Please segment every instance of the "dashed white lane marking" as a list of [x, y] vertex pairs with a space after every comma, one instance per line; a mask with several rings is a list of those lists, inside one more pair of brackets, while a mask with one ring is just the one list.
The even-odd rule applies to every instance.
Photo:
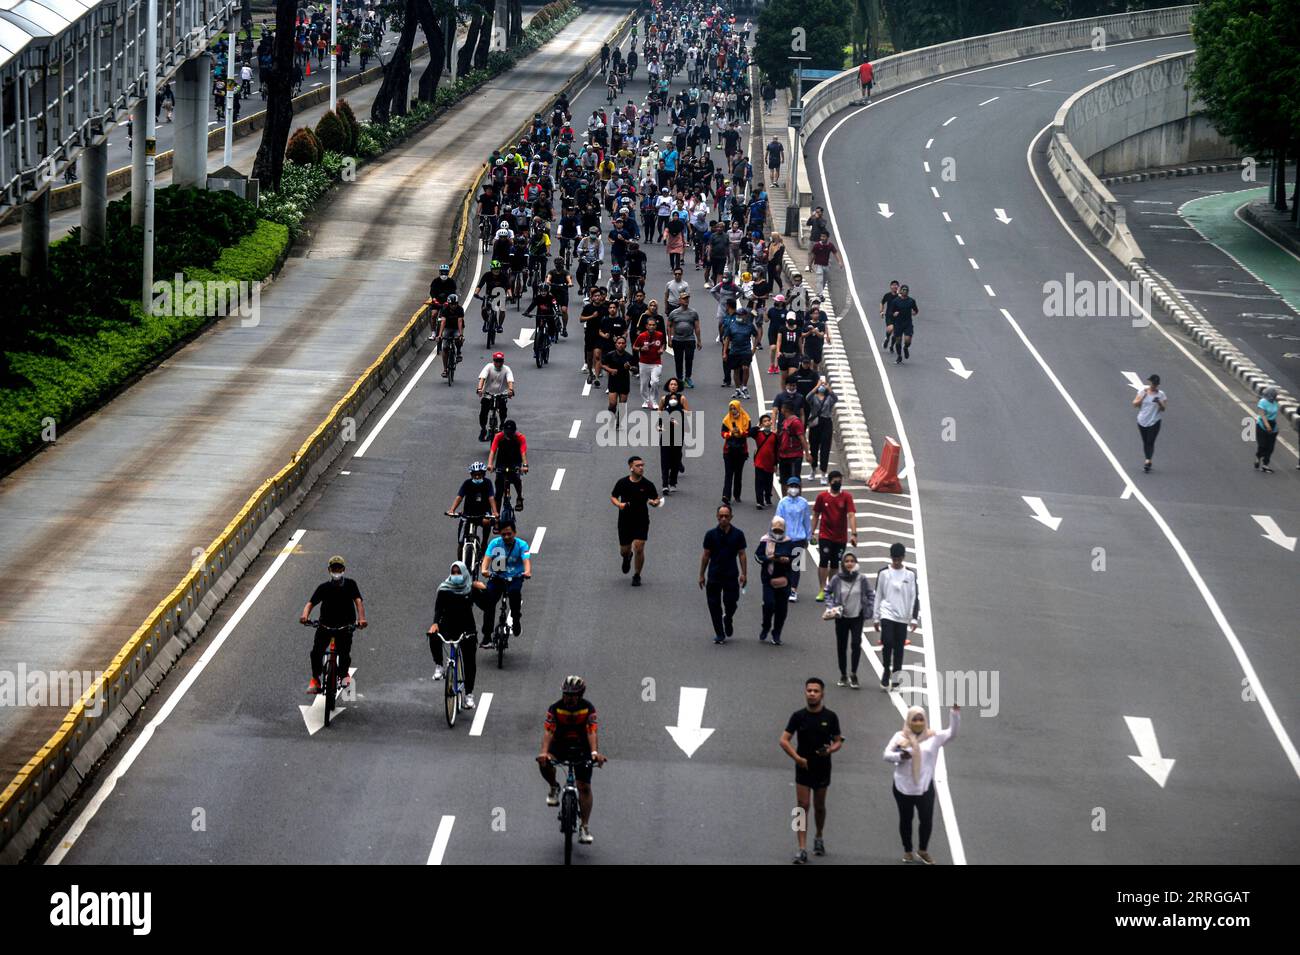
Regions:
[[956, 120], [958, 116], [952, 116], [942, 124], [945, 128], [947, 126]]
[[978, 104], [979, 107], [982, 107], [991, 103], [999, 99], [999, 96], [995, 96]]
[[931, 169], [928, 161], [923, 161], [923, 168], [926, 173], [930, 173]]
[[946, 223], [951, 223], [951, 218], [948, 212], [944, 211], [942, 215]]
[[403, 389], [396, 400], [387, 410], [374, 428], [354, 454], [354, 458], [364, 457], [370, 446], [416, 386], [437, 356], [437, 352], [432, 352], [426, 359], [412, 378]]
[[565, 473], [566, 468], [558, 468], [552, 481], [551, 490], [554, 491], [558, 491], [562, 483]]
[[529, 546], [530, 554], [536, 556], [540, 551], [542, 542], [545, 536], [546, 530], [546, 526], [538, 526], [529, 542]]
[[986, 284], [985, 283], [984, 288], [989, 297], [997, 297], [994, 291], [990, 285]]
[[589, 396], [591, 392], [592, 386], [591, 382], [587, 380], [584, 384], [582, 392], [583, 397]]
[[930, 138], [925, 145], [924, 149], [930, 149], [935, 139]]
[[1001, 313], [1110, 465], [1127, 487], [1133, 488], [1132, 495], [1148, 513], [1178, 557], [1233, 652], [1259, 705], [1294, 771], [1300, 776], [1300, 755], [1285, 728], [1247, 654], [1213, 594], [1178, 537], [1159, 511], [1134, 484], [1130, 476], [1067, 389], [1009, 311], [1003, 308]]
[[489, 692], [484, 692], [479, 697], [475, 711], [475, 714], [469, 734], [471, 736], [482, 736], [485, 722], [493, 697], [493, 693]]
[[974, 257], [969, 257], [968, 260], [973, 270], [980, 270], [978, 263], [972, 258]]
[[931, 185], [931, 191], [934, 198], [940, 198], [940, 194], [937, 188]]
[[1031, 88], [1042, 85], [1053, 81], [1049, 78], [1044, 80], [1034, 82], [1034, 83], [1027, 84], [1027, 88]]
[[1134, 204], [1148, 204], [1171, 205], [1175, 204], [1171, 201], [1145, 200], [1136, 199], [1138, 200], [1129, 200]]
[[306, 529], [298, 529], [286, 542], [280, 553], [192, 668], [134, 742], [121, 761], [103, 783], [56, 848], [45, 861], [49, 865], [59, 865], [93, 818], [146, 747], [158, 729], [176, 707], [296, 548], [305, 534]]
[[1114, 64], [1107, 65], [1093, 68], [1087, 70], [1087, 72], [1093, 72], [1116, 68]]
[[352, 472], [349, 470], [342, 470], [338, 473], [343, 476], [350, 476]]
[[581, 424], [581, 419], [575, 419], [572, 423], [569, 435], [569, 439], [574, 439], [577, 437]]
[[448, 844], [455, 819], [454, 815], [445, 815], [441, 818], [434, 842], [427, 860], [427, 865], [441, 865], [446, 848]]
[[964, 241], [961, 235], [957, 234], [956, 233], [955, 238], [958, 244], [964, 246]]

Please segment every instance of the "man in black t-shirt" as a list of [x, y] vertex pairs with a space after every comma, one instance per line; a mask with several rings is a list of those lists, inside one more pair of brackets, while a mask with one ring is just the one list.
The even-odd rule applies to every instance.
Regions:
[[360, 630], [367, 626], [362, 598], [356, 581], [344, 576], [345, 564], [343, 557], [337, 555], [330, 558], [328, 565], [330, 580], [318, 585], [300, 615], [300, 623], [307, 624], [314, 607], [320, 606], [319, 624], [310, 655], [312, 677], [308, 689], [309, 694], [319, 693], [322, 688], [320, 679], [325, 655], [331, 638], [335, 640], [339, 658], [339, 671], [343, 676], [342, 682], [345, 687], [350, 685], [350, 672], [352, 631], [341, 629], [353, 624]]
[[882, 343], [882, 349], [887, 351], [891, 350], [892, 340], [892, 329], [888, 313], [891, 304], [898, 296], [900, 284], [898, 280], [891, 280], [889, 289], [882, 297], [880, 303], [880, 316], [886, 327], [885, 337]]
[[917, 304], [910, 295], [908, 286], [904, 285], [900, 287], [899, 294], [889, 305], [886, 312], [889, 326], [892, 326], [893, 342], [893, 350], [896, 355], [896, 364], [901, 364], [905, 358], [910, 358], [910, 345], [914, 331], [913, 318], [919, 311]]
[[733, 618], [738, 602], [740, 589], [747, 583], [747, 544], [744, 532], [732, 525], [732, 508], [724, 503], [717, 508], [718, 525], [705, 534], [700, 565], [699, 586], [706, 591], [706, 598], [715, 633], [714, 644], [721, 644], [733, 634]]
[[[843, 740], [837, 715], [823, 706], [825, 683], [820, 678], [812, 677], [805, 682], [806, 707], [792, 714], [780, 740], [780, 746], [796, 763], [796, 793], [803, 824], [797, 826], [798, 850], [793, 861], [797, 864], [807, 863], [807, 814], [811, 801], [814, 807], [816, 830], [813, 853], [820, 856], [825, 854], [823, 835], [826, 816], [826, 793], [831, 777], [831, 755], [842, 747]], [[797, 743], [791, 741], [797, 736]]]
[[620, 479], [611, 491], [611, 503], [619, 509], [618, 526], [619, 543], [622, 560], [622, 573], [627, 574], [632, 567], [635, 556], [635, 569], [632, 580], [632, 586], [641, 586], [641, 574], [644, 564], [644, 547], [649, 528], [649, 507], [659, 507], [662, 502], [652, 482], [644, 477], [644, 462], [642, 458], [634, 455], [628, 459], [629, 475]]
[[492, 485], [486, 478], [487, 466], [481, 461], [475, 461], [469, 467], [470, 478], [462, 482], [456, 497], [446, 513], [450, 516], [454, 516], [463, 503], [463, 514], [468, 518], [478, 518], [475, 522], [476, 532], [479, 537], [480, 553], [486, 544], [486, 530], [499, 513]]

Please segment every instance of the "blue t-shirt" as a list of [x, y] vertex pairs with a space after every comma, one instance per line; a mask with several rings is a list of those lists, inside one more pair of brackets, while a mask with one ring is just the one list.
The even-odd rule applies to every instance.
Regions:
[[1275, 422], [1279, 409], [1278, 403], [1262, 397], [1256, 407], [1263, 413], [1256, 416], [1258, 424], [1266, 430], [1273, 430], [1268, 424]]
[[679, 156], [677, 149], [673, 149], [663, 155], [664, 168], [666, 172], [675, 172]]
[[[501, 536], [496, 536], [490, 540], [484, 554], [490, 559], [491, 574], [512, 577], [520, 577], [524, 571], [524, 561], [531, 558], [528, 543], [521, 538], [515, 537], [513, 548], [508, 552]], [[497, 558], [505, 557], [504, 568], [501, 567]]]
[[726, 325], [724, 332], [730, 343], [730, 352], [735, 354], [752, 353], [753, 340], [756, 330], [752, 322], [742, 323], [733, 318]]

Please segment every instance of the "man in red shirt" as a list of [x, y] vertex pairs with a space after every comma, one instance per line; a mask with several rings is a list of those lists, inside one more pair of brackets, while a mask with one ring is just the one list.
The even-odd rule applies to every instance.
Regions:
[[859, 67], [858, 72], [859, 79], [862, 91], [862, 103], [865, 104], [869, 102], [871, 90], [874, 84], [874, 72], [872, 64], [868, 61], [864, 61]]
[[658, 393], [662, 369], [662, 354], [666, 345], [664, 335], [657, 327], [658, 323], [655, 318], [647, 315], [645, 319], [645, 330], [635, 338], [633, 347], [638, 354], [640, 387], [644, 410], [658, 408]]
[[760, 418], [759, 427], [750, 433], [756, 444], [754, 457], [755, 479], [755, 493], [756, 509], [762, 510], [772, 505], [772, 483], [776, 465], [777, 435], [772, 429], [772, 416], [764, 413]]
[[812, 537], [818, 541], [819, 555], [818, 571], [819, 585], [818, 602], [823, 601], [827, 582], [832, 571], [838, 571], [847, 544], [857, 545], [856, 506], [851, 494], [842, 491], [842, 472], [835, 470], [829, 473], [829, 490], [821, 492], [814, 501], [812, 524]]
[[823, 236], [811, 246], [808, 268], [816, 275], [818, 282], [818, 293], [824, 293], [827, 274], [831, 257], [834, 256], [837, 261], [843, 263], [835, 245], [831, 242], [829, 236]]
[[790, 404], [780, 405], [781, 422], [777, 439], [777, 457], [780, 481], [780, 486], [784, 488], [789, 478], [799, 476], [803, 457], [806, 453], [806, 444], [804, 436], [804, 427], [799, 415], [794, 412]]

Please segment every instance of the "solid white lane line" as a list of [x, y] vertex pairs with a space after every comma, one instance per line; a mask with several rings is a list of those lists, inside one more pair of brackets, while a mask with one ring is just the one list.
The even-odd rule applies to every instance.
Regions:
[[1176, 554], [1209, 610], [1237, 659], [1262, 711], [1296, 774], [1300, 777], [1300, 755], [1282, 723], [1245, 650], [1214, 596], [1178, 537], [1159, 511], [1138, 487], [1053, 370], [1036, 348], [1011, 314], [1003, 307], [1001, 313], [1116, 473], [1126, 485], [1133, 488], [1132, 496], [1149, 514]]
[[995, 96], [978, 104], [979, 107], [982, 107], [991, 103], [999, 99], [999, 96]]
[[358, 458], [363, 457], [373, 442], [409, 395], [414, 389], [437, 356], [437, 352], [433, 352], [426, 359], [399, 395], [395, 402], [388, 408], [375, 427], [359, 447], [352, 457]]
[[441, 818], [435, 838], [426, 863], [428, 865], [441, 865], [445, 851], [447, 847], [455, 820], [455, 815], [445, 815]]
[[990, 285], [986, 284], [985, 283], [984, 288], [989, 297], [997, 297], [994, 291]]
[[947, 126], [957, 119], [957, 116], [952, 116], [941, 125]]
[[[931, 605], [926, 564], [922, 512], [920, 505], [919, 482], [915, 477], [907, 485], [907, 494], [912, 506], [915, 549], [921, 616], [927, 623], [927, 631], [933, 631], [936, 619]], [[933, 779], [954, 864], [966, 864], [966, 857], [949, 785], [946, 760], [941, 749]], [[870, 348], [896, 430], [904, 460], [914, 472], [916, 461], [912, 453], [908, 433], [881, 353], [878, 349]], [[825, 203], [838, 249], [847, 249], [838, 226], [824, 165], [824, 151], [834, 135], [857, 111], [853, 111], [837, 122], [823, 138], [817, 153], [818, 174], [825, 194]], [[941, 685], [936, 664], [937, 648], [932, 632], [927, 632], [926, 640], [932, 649], [925, 656], [928, 693], [927, 705], [931, 725], [942, 724], [940, 691]], [[875, 341], [875, 329], [871, 327], [853, 277], [851, 258], [846, 251], [843, 262], [849, 294], [856, 308], [861, 326], [869, 341]]]
[[543, 539], [545, 538], [546, 529], [545, 525], [537, 527], [529, 541], [529, 547], [531, 555], [537, 555], [540, 551]]
[[569, 435], [569, 439], [574, 439], [577, 437], [581, 424], [581, 419], [575, 419], [572, 423]]
[[551, 487], [551, 491], [558, 491], [559, 490], [565, 474], [565, 468], [558, 468], [553, 479]]
[[976, 261], [972, 258], [968, 257], [968, 261], [973, 269], [978, 271], [980, 267]]
[[471, 736], [482, 736], [485, 722], [493, 697], [493, 693], [484, 691], [476, 702], [475, 714], [469, 734]]
[[124, 777], [161, 725], [173, 711], [292, 553], [306, 533], [306, 529], [298, 529], [288, 540], [277, 557], [189, 672], [147, 725], [122, 759], [104, 781], [56, 848], [46, 860], [46, 864], [58, 866], [115, 788], [118, 781]]
[[1049, 78], [1044, 80], [1034, 82], [1034, 83], [1027, 84], [1027, 88], [1031, 88], [1039, 86], [1053, 81]]
[[931, 191], [934, 198], [940, 198], [940, 194], [937, 188], [931, 185]]

